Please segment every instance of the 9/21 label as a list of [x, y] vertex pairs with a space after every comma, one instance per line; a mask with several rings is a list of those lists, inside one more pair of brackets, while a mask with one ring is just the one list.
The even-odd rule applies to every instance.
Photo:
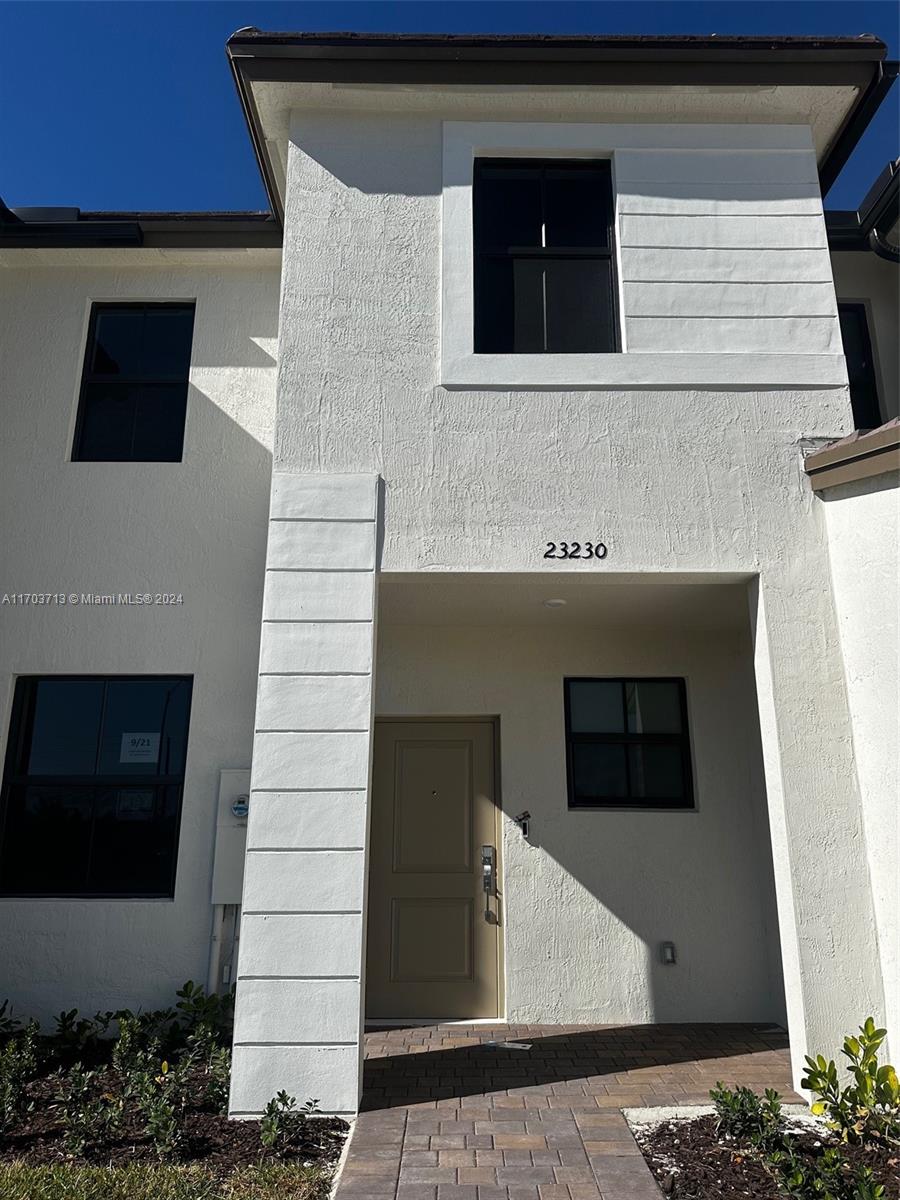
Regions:
[[603, 542], [548, 542], [543, 557], [547, 559], [589, 559], [602, 560], [607, 556], [608, 548]]

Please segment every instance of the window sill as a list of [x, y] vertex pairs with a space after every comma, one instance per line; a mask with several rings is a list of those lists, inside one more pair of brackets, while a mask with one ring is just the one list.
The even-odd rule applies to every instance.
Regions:
[[597, 390], [605, 389], [712, 388], [732, 391], [755, 388], [831, 388], [848, 386], [843, 354], [718, 354], [629, 352], [597, 354], [461, 354], [442, 357], [440, 383], [445, 388]]

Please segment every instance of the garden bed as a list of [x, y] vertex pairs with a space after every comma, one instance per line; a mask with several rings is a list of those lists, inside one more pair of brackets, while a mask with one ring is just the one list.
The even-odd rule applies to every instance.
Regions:
[[150, 1013], [105, 1013], [86, 1020], [73, 1011], [58, 1016], [54, 1035], [45, 1035], [33, 1021], [24, 1027], [0, 1009], [0, 1198], [8, 1200], [190, 1200], [319, 1200], [326, 1195], [349, 1128], [342, 1119], [317, 1115], [314, 1100], [301, 1105], [282, 1092], [270, 1102], [261, 1120], [229, 1121], [226, 1115], [230, 1068], [231, 997], [205, 996], [201, 988], [186, 984], [174, 1008]]
[[[746, 1144], [718, 1132], [716, 1115], [704, 1115], [699, 1117], [667, 1119], [655, 1125], [635, 1123], [632, 1131], [664, 1195], [674, 1200], [784, 1200], [785, 1190], [763, 1157]], [[900, 1152], [893, 1154], [883, 1145], [849, 1145], [843, 1149], [849, 1175], [863, 1167], [871, 1169], [875, 1183], [884, 1186], [886, 1200], [900, 1198]], [[788, 1136], [799, 1159], [813, 1167], [822, 1160], [823, 1151], [837, 1143], [822, 1129], [818, 1130], [788, 1121]]]

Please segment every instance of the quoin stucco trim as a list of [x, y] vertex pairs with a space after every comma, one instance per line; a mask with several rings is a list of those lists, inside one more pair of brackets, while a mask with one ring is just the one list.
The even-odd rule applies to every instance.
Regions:
[[277, 1090], [308, 1099], [312, 1085], [322, 1112], [354, 1114], [360, 1089], [367, 803], [371, 765], [372, 685], [374, 662], [377, 476], [373, 474], [321, 475], [274, 472], [272, 482], [237, 987], [230, 1110], [233, 1116], [259, 1113]]

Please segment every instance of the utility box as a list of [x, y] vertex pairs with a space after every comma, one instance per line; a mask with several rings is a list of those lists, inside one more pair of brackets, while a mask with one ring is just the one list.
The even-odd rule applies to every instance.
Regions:
[[211, 901], [213, 905], [241, 905], [247, 830], [247, 812], [250, 788], [250, 768], [244, 769], [224, 769], [220, 771]]

